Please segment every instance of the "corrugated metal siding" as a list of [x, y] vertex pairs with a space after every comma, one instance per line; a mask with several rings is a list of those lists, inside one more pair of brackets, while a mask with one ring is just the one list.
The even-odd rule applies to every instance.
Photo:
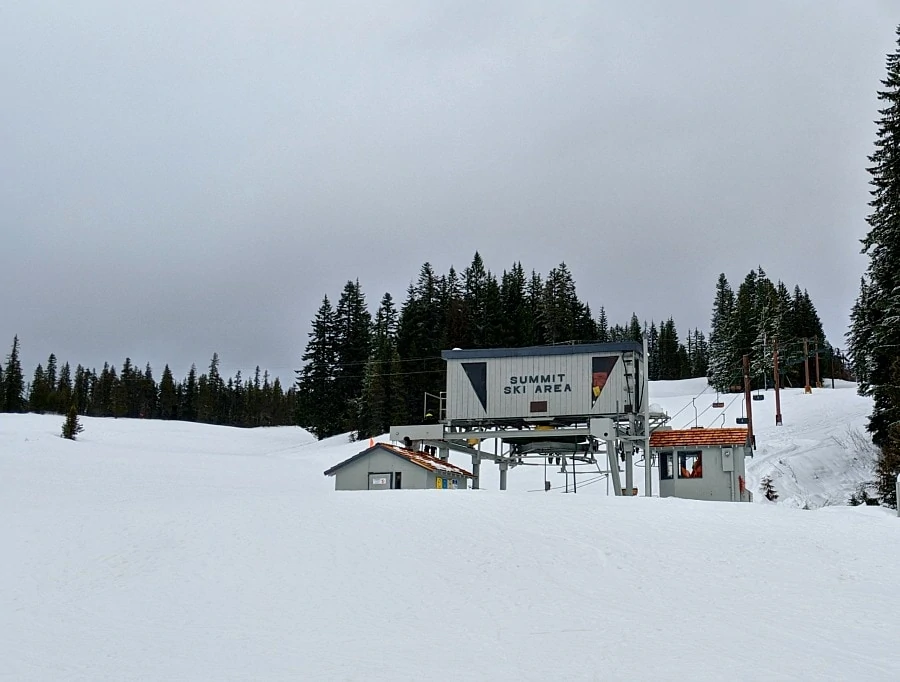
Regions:
[[[625, 393], [624, 363], [619, 353], [591, 353], [581, 354], [511, 357], [488, 357], [483, 360], [487, 365], [487, 411], [482, 405], [462, 367], [462, 362], [478, 362], [477, 357], [464, 360], [451, 359], [447, 361], [447, 418], [451, 420], [465, 420], [523, 418], [534, 416], [562, 416], [615, 414], [622, 411], [626, 403], [630, 404], [633, 398]], [[618, 358], [596, 403], [591, 405], [592, 357], [614, 357]], [[532, 401], [544, 401], [548, 403], [546, 412], [532, 412], [530, 408]], [[521, 377], [538, 377], [542, 379], [536, 384], [529, 381], [517, 392]], [[548, 383], [541, 380], [546, 377], [551, 377]]]

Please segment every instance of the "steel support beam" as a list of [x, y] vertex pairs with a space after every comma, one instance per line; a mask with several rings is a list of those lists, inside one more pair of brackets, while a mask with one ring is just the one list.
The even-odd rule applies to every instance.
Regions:
[[622, 493], [621, 479], [619, 473], [619, 463], [614, 440], [606, 440], [606, 447], [610, 471], [610, 476], [612, 477], [614, 488], [614, 494], [621, 497]]
[[649, 379], [648, 368], [648, 344], [646, 335], [644, 335], [643, 342], [643, 354], [642, 361], [643, 365], [642, 380], [642, 410], [644, 417], [643, 432], [644, 440], [643, 446], [644, 454], [644, 472], [645, 480], [644, 485], [645, 489], [644, 496], [652, 496], [652, 473], [651, 464], [650, 441], [651, 428], [650, 415]]

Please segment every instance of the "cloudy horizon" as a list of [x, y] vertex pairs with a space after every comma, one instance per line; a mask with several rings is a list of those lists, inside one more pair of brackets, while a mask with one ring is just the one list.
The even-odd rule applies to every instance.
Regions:
[[705, 0], [674, 4], [658, 0], [629, 3], [565, 2], [357, 3], [105, 2], [37, 2], [4, 7], [0, 31], [0, 144], [3, 247], [0, 251], [0, 364], [18, 333], [26, 375], [51, 352], [70, 364], [150, 363], [157, 378], [167, 362], [178, 378], [219, 352], [224, 375], [259, 366], [289, 381], [300, 362], [311, 320], [324, 295], [336, 300], [345, 281], [358, 278], [373, 310], [386, 290], [399, 302], [425, 260], [439, 272], [468, 266], [476, 249], [498, 275], [517, 261], [544, 274], [564, 261], [594, 313], [604, 306], [612, 323], [674, 317], [682, 336], [688, 328], [708, 329], [715, 279], [724, 271], [735, 290], [748, 271], [761, 264], [771, 278], [809, 290], [831, 343], [843, 348], [848, 315], [867, 261], [858, 252], [868, 210], [867, 156], [874, 148], [879, 88], [900, 16], [889, 2], [758, 3], [741, 7]]

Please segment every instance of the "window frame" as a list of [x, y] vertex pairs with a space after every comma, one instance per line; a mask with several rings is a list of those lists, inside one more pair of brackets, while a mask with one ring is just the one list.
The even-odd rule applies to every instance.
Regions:
[[[674, 466], [675, 460], [673, 451], [667, 451], [658, 453], [659, 459], [660, 480], [674, 480], [675, 476]], [[667, 472], [667, 476], [663, 474]]]
[[[677, 471], [679, 479], [686, 480], [703, 479], [703, 452], [701, 448], [696, 450], [690, 450], [678, 451]], [[700, 475], [697, 476], [689, 475], [693, 473], [694, 463], [699, 461], [700, 471]], [[687, 470], [690, 474], [686, 477], [681, 475], [682, 470]], [[687, 457], [693, 458], [691, 466], [687, 466]]]

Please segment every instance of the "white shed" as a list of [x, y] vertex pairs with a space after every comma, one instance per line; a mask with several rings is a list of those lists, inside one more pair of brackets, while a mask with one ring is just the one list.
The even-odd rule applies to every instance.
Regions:
[[335, 490], [434, 489], [466, 489], [473, 474], [446, 461], [421, 451], [379, 442], [325, 471], [323, 475], [335, 477]]
[[651, 451], [657, 455], [659, 463], [659, 497], [676, 497], [688, 499], [751, 502], [752, 494], [746, 489], [745, 456], [752, 456], [752, 451], [748, 444], [748, 430], [744, 428], [701, 428], [684, 430], [659, 430], [652, 433], [650, 440]]

